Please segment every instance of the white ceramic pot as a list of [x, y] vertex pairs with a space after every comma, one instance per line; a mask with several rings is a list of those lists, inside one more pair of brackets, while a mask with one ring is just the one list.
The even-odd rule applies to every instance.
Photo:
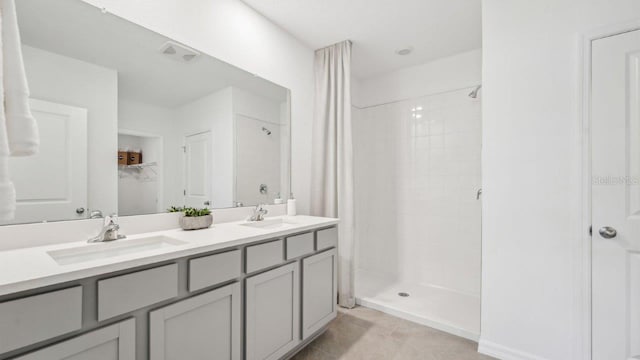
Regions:
[[204, 216], [194, 217], [190, 217], [182, 216], [180, 219], [180, 224], [183, 230], [195, 230], [209, 228], [213, 223], [213, 219], [212, 215], [206, 215]]

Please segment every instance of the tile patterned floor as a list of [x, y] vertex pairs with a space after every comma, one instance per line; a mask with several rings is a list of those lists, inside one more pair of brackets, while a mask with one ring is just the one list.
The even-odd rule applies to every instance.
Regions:
[[488, 360], [493, 358], [477, 353], [477, 343], [430, 328], [397, 318], [378, 311], [362, 307], [357, 307], [350, 310], [340, 309], [338, 316], [330, 326], [328, 330], [291, 359], [294, 360], [447, 360]]

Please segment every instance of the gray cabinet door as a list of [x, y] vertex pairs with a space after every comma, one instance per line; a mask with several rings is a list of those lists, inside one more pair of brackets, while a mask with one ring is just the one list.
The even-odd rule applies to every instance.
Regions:
[[76, 331], [82, 329], [82, 303], [83, 291], [81, 286], [74, 287], [45, 293], [0, 303], [0, 353], [3, 353]]
[[278, 359], [297, 346], [300, 342], [299, 262], [295, 262], [246, 279], [246, 360], [273, 360]]
[[15, 359], [17, 360], [135, 360], [135, 319], [130, 319], [125, 321], [90, 332], [37, 351]]
[[150, 312], [150, 360], [239, 360], [241, 356], [241, 288], [240, 283], [235, 283], [198, 295], [154, 311]]
[[302, 330], [304, 340], [327, 324], [337, 316], [337, 253], [336, 248], [310, 257], [303, 259], [302, 264], [302, 286], [303, 290], [302, 299]]

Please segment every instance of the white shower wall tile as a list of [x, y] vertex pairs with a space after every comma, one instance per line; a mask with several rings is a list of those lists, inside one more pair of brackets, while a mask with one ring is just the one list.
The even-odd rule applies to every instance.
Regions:
[[480, 202], [476, 200], [476, 191], [480, 188], [481, 120], [480, 101], [469, 98], [468, 89], [358, 110], [354, 112], [354, 147], [357, 237], [357, 267], [404, 281], [443, 287], [463, 293], [478, 295], [480, 290]]

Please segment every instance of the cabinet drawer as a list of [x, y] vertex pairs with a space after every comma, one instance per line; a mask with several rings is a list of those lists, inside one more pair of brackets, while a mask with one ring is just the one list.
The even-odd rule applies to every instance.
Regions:
[[313, 233], [306, 233], [286, 238], [286, 258], [287, 260], [302, 256], [314, 252], [314, 240]]
[[236, 250], [189, 260], [189, 290], [191, 292], [211, 286], [240, 277], [242, 272], [241, 265], [241, 250]]
[[82, 326], [82, 286], [71, 288], [0, 303], [0, 354], [74, 331], [79, 330]]
[[249, 273], [272, 266], [277, 265], [283, 262], [283, 240], [277, 240], [262, 244], [253, 246], [246, 247], [246, 272]]
[[178, 296], [178, 267], [176, 263], [168, 265], [98, 281], [98, 320], [100, 321], [132, 311], [155, 303]]
[[338, 241], [338, 231], [336, 227], [327, 229], [317, 231], [317, 237], [316, 250], [321, 250], [332, 247], [337, 247]]
[[136, 341], [135, 330], [135, 318], [124, 321], [83, 334], [79, 336], [36, 351], [13, 360], [51, 360], [88, 359], [93, 360], [102, 359], [135, 360]]

